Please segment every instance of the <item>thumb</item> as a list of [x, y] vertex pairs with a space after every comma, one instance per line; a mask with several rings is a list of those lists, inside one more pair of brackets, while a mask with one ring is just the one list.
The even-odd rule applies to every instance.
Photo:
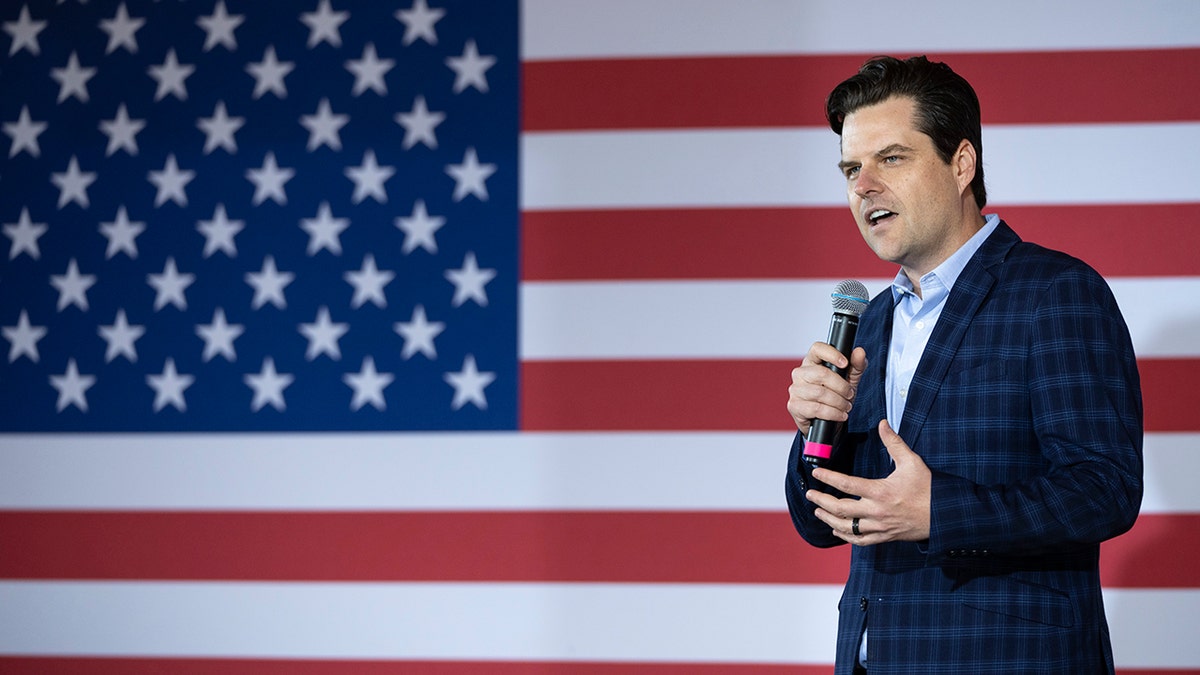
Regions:
[[862, 376], [867, 366], [866, 351], [861, 347], [856, 347], [851, 353], [849, 361], [850, 365], [846, 377], [852, 386], [856, 387]]
[[914, 454], [907, 444], [890, 426], [887, 420], [884, 419], [880, 421], [878, 428], [880, 436], [890, 457], [897, 466], [903, 462], [911, 458]]

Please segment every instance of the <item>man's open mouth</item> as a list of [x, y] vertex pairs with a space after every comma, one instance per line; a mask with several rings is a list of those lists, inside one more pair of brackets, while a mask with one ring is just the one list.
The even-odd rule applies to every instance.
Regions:
[[877, 225], [882, 222], [895, 216], [895, 213], [885, 209], [875, 209], [868, 214], [868, 221], [873, 225]]

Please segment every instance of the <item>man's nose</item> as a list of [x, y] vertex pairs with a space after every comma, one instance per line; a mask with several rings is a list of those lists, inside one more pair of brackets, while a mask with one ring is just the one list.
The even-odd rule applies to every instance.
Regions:
[[872, 194], [878, 193], [882, 188], [877, 176], [873, 169], [865, 166], [859, 168], [859, 169], [852, 186], [853, 192], [860, 197], [865, 197]]

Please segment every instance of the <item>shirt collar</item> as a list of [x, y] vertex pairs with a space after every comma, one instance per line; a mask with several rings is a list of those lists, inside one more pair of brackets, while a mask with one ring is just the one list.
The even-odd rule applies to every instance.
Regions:
[[[986, 214], [985, 225], [954, 253], [936, 268], [922, 277], [922, 286], [926, 287], [925, 280], [934, 278], [949, 292], [971, 258], [998, 226], [1000, 219], [997, 214]], [[914, 288], [910, 280], [901, 269], [897, 274], [892, 285], [893, 301], [897, 302], [906, 294], [914, 293]]]

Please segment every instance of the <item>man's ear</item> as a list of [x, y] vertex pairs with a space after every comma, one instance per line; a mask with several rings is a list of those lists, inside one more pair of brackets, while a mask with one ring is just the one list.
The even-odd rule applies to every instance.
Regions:
[[960, 194], [969, 188], [976, 175], [978, 156], [975, 148], [967, 139], [963, 138], [951, 161], [960, 190]]

